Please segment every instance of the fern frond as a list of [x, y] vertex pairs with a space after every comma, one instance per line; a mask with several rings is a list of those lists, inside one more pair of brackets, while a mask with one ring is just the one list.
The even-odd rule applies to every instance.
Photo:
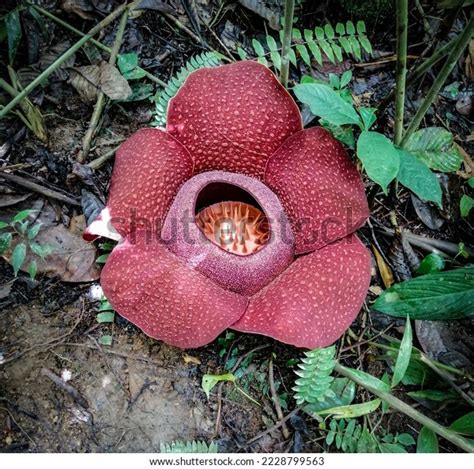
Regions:
[[167, 86], [152, 99], [155, 103], [154, 126], [166, 126], [166, 118], [169, 102], [176, 94], [181, 86], [189, 75], [194, 71], [203, 68], [214, 67], [220, 64], [222, 56], [216, 52], [206, 52], [191, 58], [179, 71], [176, 75], [169, 80]]
[[160, 452], [163, 453], [218, 453], [218, 447], [216, 443], [212, 442], [208, 445], [202, 441], [190, 441], [186, 442], [182, 441], [175, 441], [169, 444], [160, 443]]
[[[361, 59], [363, 49], [370, 55], [372, 51], [372, 46], [366, 34], [366, 27], [364, 21], [358, 21], [355, 26], [351, 20], [344, 23], [337, 23], [335, 28], [330, 24], [317, 27], [313, 30], [305, 29], [302, 34], [298, 28], [292, 28], [292, 44], [289, 57], [291, 63], [296, 67], [297, 63], [297, 54], [307, 66], [311, 66], [311, 61], [315, 60], [319, 65], [323, 65], [323, 53], [331, 63], [343, 62], [345, 55], [353, 55], [357, 60]], [[272, 36], [266, 35], [264, 43], [254, 38], [252, 42], [252, 47], [258, 62], [279, 70], [281, 66], [281, 47], [283, 31], [280, 31], [279, 44]], [[242, 48], [238, 51], [240, 58], [247, 57], [247, 53]]]
[[334, 392], [331, 388], [334, 379], [331, 375], [336, 363], [335, 356], [335, 346], [305, 352], [305, 356], [298, 365], [300, 369], [295, 372], [300, 377], [295, 382], [294, 392], [297, 404], [301, 404], [305, 402], [309, 404], [322, 401], [329, 397], [330, 398], [335, 396]]

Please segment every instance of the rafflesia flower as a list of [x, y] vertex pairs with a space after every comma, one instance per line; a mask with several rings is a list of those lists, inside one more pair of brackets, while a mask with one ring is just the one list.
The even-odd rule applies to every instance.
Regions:
[[370, 281], [370, 254], [353, 232], [366, 222], [369, 213], [361, 177], [340, 144], [323, 128], [302, 129], [301, 115], [295, 102], [269, 69], [255, 62], [243, 61], [234, 64], [198, 70], [189, 76], [169, 105], [166, 130], [148, 128], [139, 131], [122, 144], [117, 153], [107, 206], [88, 230], [88, 236], [106, 234], [121, 241], [110, 255], [101, 275], [102, 289], [115, 310], [152, 337], [181, 348], [192, 348], [208, 344], [227, 328], [270, 336], [285, 343], [311, 348], [327, 346], [339, 338], [355, 318], [364, 300]]

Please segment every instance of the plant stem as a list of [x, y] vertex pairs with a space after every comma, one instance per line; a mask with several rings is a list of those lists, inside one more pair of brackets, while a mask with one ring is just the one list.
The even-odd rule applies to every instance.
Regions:
[[288, 85], [289, 69], [290, 62], [289, 59], [289, 55], [291, 47], [291, 40], [293, 23], [294, 7], [294, 0], [285, 0], [284, 23], [284, 32], [282, 45], [281, 62], [280, 82], [286, 89]]
[[353, 376], [352, 373], [347, 372], [345, 367], [336, 362], [335, 369], [336, 372], [348, 378], [386, 402], [393, 408], [401, 412], [430, 429], [442, 437], [469, 453], [474, 453], [474, 445], [468, 440], [456, 433], [431, 419], [409, 405], [387, 392], [377, 389], [360, 379]]
[[403, 135], [404, 105], [405, 101], [405, 90], [407, 66], [407, 46], [408, 24], [408, 0], [397, 0], [397, 64], [396, 68], [395, 115], [394, 142], [397, 146], [400, 142]]
[[[29, 4], [34, 8], [40, 13], [47, 17], [53, 21], [80, 36], [85, 36], [86, 34], [81, 31], [70, 25], [66, 22], [48, 11], [34, 4]], [[157, 77], [141, 67], [137, 67], [137, 69], [142, 71], [149, 80], [152, 81], [162, 87], [166, 87], [166, 83]], [[107, 46], [93, 38], [88, 41], [98, 48], [109, 54], [113, 51], [111, 48]], [[118, 54], [118, 58], [120, 58], [120, 54]]]
[[[83, 140], [83, 147], [82, 152], [79, 152], [77, 159], [81, 163], [86, 159], [89, 152], [91, 143], [96, 131], [99, 120], [106, 102], [106, 96], [101, 90], [98, 93], [96, 104], [86, 133]], [[110, 54], [109, 63], [114, 66], [121, 46], [128, 18], [128, 10], [125, 10], [122, 15], [117, 31], [112, 50]]]
[[451, 51], [446, 62], [435, 80], [426, 97], [413, 118], [401, 142], [401, 145], [405, 144], [413, 133], [417, 130], [423, 118], [454, 67], [462, 54], [465, 48], [471, 39], [474, 31], [474, 16], [471, 15], [469, 22], [459, 37], [454, 48]]
[[37, 86], [41, 84], [56, 70], [66, 61], [89, 40], [96, 34], [102, 30], [119, 16], [125, 9], [134, 7], [138, 4], [140, 0], [136, 0], [128, 5], [124, 3], [100, 22], [93, 28], [82, 38], [78, 41], [66, 51], [30, 83], [14, 98], [6, 106], [0, 110], [0, 117], [4, 116], [14, 108], [18, 103], [32, 92]]

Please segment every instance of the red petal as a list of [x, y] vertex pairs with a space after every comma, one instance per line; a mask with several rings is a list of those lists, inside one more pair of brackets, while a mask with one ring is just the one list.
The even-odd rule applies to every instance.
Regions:
[[279, 197], [286, 210], [296, 237], [296, 253], [300, 254], [313, 251], [353, 232], [364, 224], [369, 215], [369, 210], [362, 180], [356, 168], [348, 158], [343, 146], [323, 128], [311, 128], [297, 133], [288, 139], [269, 160], [265, 175], [265, 182]]
[[[139, 130], [121, 145], [116, 154], [114, 166], [106, 209], [100, 218], [105, 223], [111, 218], [112, 225], [123, 236], [130, 232], [132, 226], [146, 226], [151, 229], [159, 228], [178, 189], [193, 174], [193, 162], [186, 149], [170, 135], [162, 130], [149, 128]], [[102, 235], [106, 228], [101, 231], [98, 227], [93, 230], [88, 230], [87, 235], [96, 234]]]
[[202, 346], [212, 341], [224, 330], [237, 320], [244, 312], [248, 301], [245, 297], [224, 290], [198, 272], [186, 266], [184, 262], [169, 251], [163, 245], [151, 240], [146, 241], [143, 232], [137, 232], [137, 244], [132, 244], [127, 240], [113, 250], [102, 272], [101, 283], [104, 293], [115, 310], [150, 336], [177, 347], [190, 348]]
[[363, 303], [370, 283], [371, 267], [370, 254], [354, 234], [336, 243], [299, 258], [276, 279], [252, 298], [245, 314], [232, 328], [244, 332], [250, 332], [270, 336], [280, 341], [300, 347], [312, 348], [328, 346], [340, 337], [356, 317]]
[[175, 97], [170, 102], [167, 119], [167, 130], [187, 148], [195, 160], [195, 173], [211, 170], [222, 170], [241, 173], [262, 179], [266, 161], [290, 135], [302, 129], [301, 116], [296, 103], [267, 67], [252, 61], [241, 61], [233, 64], [197, 70], [190, 75]]

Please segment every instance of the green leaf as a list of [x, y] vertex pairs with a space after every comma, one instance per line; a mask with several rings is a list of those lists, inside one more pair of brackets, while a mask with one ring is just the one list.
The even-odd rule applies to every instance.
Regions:
[[294, 87], [294, 91], [296, 96], [301, 102], [310, 106], [311, 112], [315, 115], [324, 119], [335, 125], [353, 124], [360, 125], [360, 119], [353, 106], [345, 101], [332, 89], [327, 85], [312, 83], [300, 84]]
[[160, 453], [194, 453], [198, 454], [203, 453], [218, 453], [218, 445], [212, 441], [208, 446], [205, 442], [201, 441], [195, 441], [187, 442], [179, 441], [175, 441], [170, 444], [166, 444], [160, 443]]
[[310, 404], [318, 401], [323, 402], [329, 397], [336, 397], [331, 388], [334, 379], [331, 375], [335, 365], [335, 346], [330, 347], [312, 350], [305, 353], [305, 357], [301, 359], [301, 363], [298, 364], [298, 369], [294, 372], [300, 377], [295, 382], [295, 398], [298, 404], [305, 402]]
[[311, 59], [308, 52], [307, 48], [303, 45], [299, 44], [297, 46], [296, 44], [296, 49], [307, 66], [308, 65], [310, 68], [311, 64]]
[[413, 344], [413, 340], [412, 329], [409, 317], [407, 317], [405, 329], [398, 355], [393, 374], [391, 386], [392, 388], [396, 386], [403, 378], [408, 367], [410, 361], [412, 350]]
[[113, 323], [115, 318], [115, 312], [108, 311], [106, 312], [102, 312], [97, 314], [96, 319], [98, 323]]
[[[351, 82], [352, 78], [352, 72], [351, 70], [347, 70], [341, 75], [340, 80], [340, 88], [344, 88], [345, 87]], [[376, 109], [374, 108], [364, 108], [362, 109], [372, 110], [375, 112]]]
[[426, 256], [421, 262], [416, 272], [417, 274], [422, 275], [430, 274], [430, 273], [442, 271], [445, 267], [445, 262], [444, 258], [440, 255], [436, 253], [431, 253]]
[[224, 381], [231, 382], [235, 382], [236, 380], [235, 376], [231, 373], [226, 373], [219, 375], [211, 375], [207, 374], [203, 375], [202, 382], [201, 386], [206, 395], [209, 400], [210, 397], [210, 392], [218, 382]]
[[8, 42], [8, 52], [9, 62], [12, 66], [17, 52], [18, 47], [22, 37], [22, 31], [19, 13], [18, 7], [9, 13], [5, 17], [5, 22], [7, 34]]
[[266, 37], [266, 41], [270, 51], [276, 51], [278, 50], [278, 46], [275, 40], [272, 36], [268, 35]]
[[29, 265], [28, 268], [28, 272], [30, 276], [30, 278], [34, 280], [37, 274], [37, 262], [34, 260], [32, 260]]
[[416, 443], [415, 439], [414, 438], [411, 434], [407, 433], [402, 433], [397, 436], [397, 441], [403, 445], [406, 446], [415, 445]]
[[95, 262], [100, 264], [104, 264], [106, 263], [108, 258], [110, 254], [111, 253], [105, 253], [107, 254], [103, 254], [99, 256], [98, 256]]
[[327, 129], [336, 139], [340, 141], [347, 146], [352, 149], [354, 149], [355, 145], [354, 133], [352, 127], [345, 127], [334, 125], [322, 119], [320, 121], [321, 126]]
[[375, 310], [396, 317], [405, 317], [410, 314], [411, 319], [436, 320], [447, 320], [458, 319], [474, 315], [473, 301], [474, 297], [474, 266], [471, 265], [446, 272], [436, 272], [399, 283], [388, 289], [378, 298], [373, 306]]
[[356, 26], [357, 34], [360, 35], [365, 34], [366, 32], [366, 26], [364, 22], [365, 21], [360, 20], [358, 22], [357, 20]]
[[385, 193], [387, 193], [388, 184], [396, 177], [399, 171], [400, 163], [399, 153], [390, 140], [380, 133], [371, 131], [363, 131], [361, 134], [357, 143], [357, 156], [362, 162], [368, 176], [375, 182], [380, 185]]
[[318, 413], [323, 410], [331, 408], [350, 405], [353, 401], [355, 397], [356, 386], [355, 383], [347, 378], [335, 378], [330, 387], [331, 392], [326, 395], [323, 400], [317, 400], [305, 406], [303, 410], [308, 413]]
[[126, 100], [119, 102], [135, 102], [144, 100], [151, 97], [154, 89], [152, 85], [148, 83], [144, 83], [138, 82], [140, 83], [134, 83], [130, 84], [130, 86], [132, 93], [128, 96]]
[[43, 224], [41, 223], [36, 223], [34, 226], [27, 230], [27, 236], [29, 240], [31, 240], [35, 238], [38, 234]]
[[32, 252], [38, 256], [42, 258], [51, 253], [52, 249], [50, 246], [45, 245], [41, 245], [37, 243], [31, 243], [29, 246]]
[[435, 202], [442, 209], [442, 192], [440, 184], [435, 174], [421, 161], [411, 154], [401, 149], [397, 149], [400, 159], [400, 169], [397, 177], [399, 182], [416, 194], [417, 196], [426, 201], [430, 201]]
[[10, 247], [12, 239], [12, 233], [8, 232], [0, 235], [0, 255], [4, 253]]
[[474, 206], [474, 198], [464, 194], [461, 198], [460, 201], [460, 213], [463, 218], [467, 217]]
[[260, 57], [265, 55], [265, 51], [262, 44], [257, 40], [255, 39], [252, 40], [252, 45], [256, 54]]
[[470, 177], [468, 180], [468, 185], [472, 188], [474, 188], [474, 177]]
[[361, 46], [368, 54], [372, 55], [373, 51], [372, 46], [367, 36], [363, 35], [358, 38]]
[[416, 453], [438, 453], [439, 451], [438, 439], [436, 433], [427, 427], [422, 427], [418, 435]]
[[451, 133], [443, 128], [435, 127], [429, 127], [418, 131], [412, 134], [404, 146], [404, 149], [407, 150], [432, 169], [444, 172], [452, 172], [459, 169], [463, 160], [462, 156], [453, 143], [453, 137]]
[[437, 390], [431, 390], [429, 389], [409, 392], [406, 394], [418, 402], [423, 401], [427, 401], [442, 402], [448, 400], [457, 399], [458, 395], [454, 390], [445, 391]]
[[340, 406], [327, 409], [317, 412], [321, 415], [330, 415], [334, 417], [332, 418], [339, 419], [344, 418], [349, 419], [358, 417], [369, 414], [373, 412], [379, 407], [381, 403], [381, 399], [374, 399], [374, 400], [366, 402], [360, 404], [356, 404], [345, 406]]
[[407, 452], [403, 446], [395, 443], [380, 443], [380, 447], [381, 453], [407, 453]]
[[17, 213], [12, 220], [12, 224], [23, 221], [24, 220], [32, 213], [33, 213], [37, 210], [31, 209], [27, 209]]
[[390, 388], [389, 384], [385, 383], [377, 378], [363, 371], [345, 367], [343, 367], [345, 371], [349, 376], [349, 378], [353, 377], [360, 380], [364, 381], [366, 385], [370, 386], [373, 388], [383, 392], [390, 392]]
[[118, 59], [117, 62], [118, 67], [121, 73], [125, 75], [135, 69], [138, 65], [139, 61], [137, 53], [132, 52], [132, 53], [121, 54]]
[[105, 299], [104, 299], [102, 300], [101, 301], [101, 305], [100, 303], [99, 311], [113, 311], [113, 308], [109, 301]]
[[348, 35], [354, 35], [356, 31], [354, 25], [352, 21], [347, 21], [346, 24], [346, 31]]
[[19, 243], [14, 249], [12, 255], [11, 262], [13, 269], [15, 277], [16, 277], [25, 259], [26, 253], [26, 245], [23, 243]]
[[323, 39], [319, 41], [319, 45], [331, 63], [335, 63], [335, 59], [333, 50], [330, 43]]
[[375, 122], [376, 120], [376, 115], [377, 109], [375, 108], [369, 108], [363, 107], [358, 109], [358, 111], [361, 116], [364, 127], [364, 130], [370, 130], [370, 129]]
[[373, 436], [365, 426], [362, 431], [359, 439], [357, 443], [357, 453], [376, 453], [378, 449], [377, 440], [374, 435]]
[[111, 335], [104, 335], [100, 337], [98, 341], [101, 345], [111, 346], [112, 344], [113, 339]]
[[238, 47], [237, 50], [237, 54], [238, 54], [240, 59], [243, 60], [247, 60], [248, 56], [247, 52], [243, 49], [240, 47]]
[[0, 221], [0, 229], [3, 229], [9, 226], [9, 224], [5, 222]]
[[470, 436], [474, 436], [474, 411], [473, 411], [459, 418], [449, 426], [449, 429], [462, 434]]
[[332, 39], [335, 37], [335, 33], [333, 27], [329, 23], [324, 26], [324, 28], [325, 34], [328, 39]]

